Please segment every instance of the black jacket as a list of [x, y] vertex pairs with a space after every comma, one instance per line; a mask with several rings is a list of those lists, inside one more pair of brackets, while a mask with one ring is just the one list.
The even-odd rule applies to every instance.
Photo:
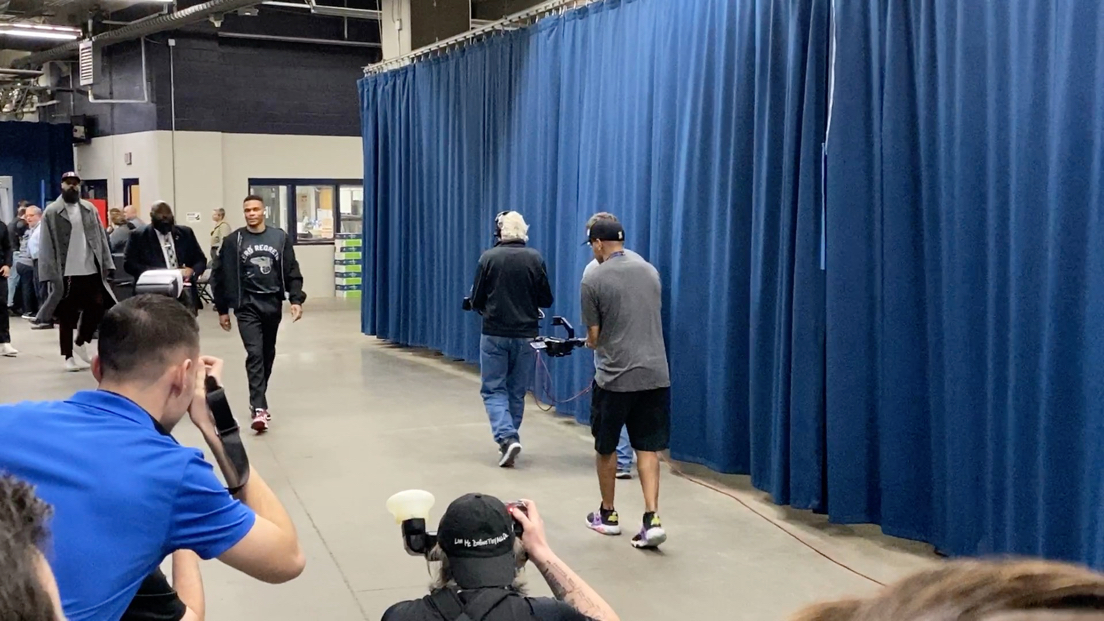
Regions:
[[21, 250], [21, 241], [24, 234], [29, 227], [25, 220], [18, 218], [10, 223], [5, 229], [8, 234], [12, 252]]
[[13, 260], [13, 249], [11, 241], [11, 237], [8, 233], [9, 227], [0, 220], [0, 228], [3, 232], [0, 236], [0, 267], [11, 267]]
[[191, 228], [180, 226], [173, 226], [172, 237], [179, 265], [166, 266], [161, 243], [153, 226], [144, 226], [131, 232], [125, 251], [124, 270], [136, 280], [147, 270], [188, 267], [194, 271], [196, 279], [207, 270], [207, 260]]
[[470, 296], [472, 308], [483, 315], [483, 335], [516, 338], [535, 338], [538, 334], [539, 308], [550, 308], [554, 300], [548, 279], [545, 263], [539, 252], [526, 246], [523, 241], [505, 241], [484, 252], [480, 258]]
[[[240, 248], [243, 232], [247, 229], [243, 227], [233, 232], [225, 239], [217, 259], [214, 263], [211, 279], [213, 297], [216, 310], [221, 314], [227, 314], [229, 310], [239, 308], [241, 300], [241, 266]], [[283, 235], [283, 242], [279, 260], [279, 268], [283, 276], [281, 280], [281, 299], [286, 297], [291, 304], [302, 305], [307, 297], [303, 291], [303, 278], [294, 251], [294, 247], [290, 238], [284, 231], [278, 229]], [[273, 230], [277, 227], [267, 227]]]

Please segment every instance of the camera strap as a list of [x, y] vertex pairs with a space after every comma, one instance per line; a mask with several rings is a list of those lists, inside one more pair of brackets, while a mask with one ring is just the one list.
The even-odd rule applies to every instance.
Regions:
[[492, 610], [511, 595], [511, 591], [504, 589], [489, 589], [481, 590], [466, 606], [457, 594], [452, 588], [444, 588], [433, 592], [429, 598], [430, 604], [440, 616], [448, 621], [483, 621]]
[[225, 478], [228, 489], [232, 495], [238, 493], [245, 485], [249, 478], [250, 468], [248, 457], [240, 437], [239, 428], [231, 411], [224, 389], [211, 377], [206, 378], [206, 401], [214, 420], [217, 432], [217, 441], [213, 438], [208, 438], [208, 445]]

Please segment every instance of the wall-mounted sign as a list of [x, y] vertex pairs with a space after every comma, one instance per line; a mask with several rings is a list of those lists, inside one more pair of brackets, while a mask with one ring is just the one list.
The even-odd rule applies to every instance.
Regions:
[[186, 221], [192, 223], [197, 223], [201, 221], [201, 214], [197, 212], [188, 212], [186, 215]]

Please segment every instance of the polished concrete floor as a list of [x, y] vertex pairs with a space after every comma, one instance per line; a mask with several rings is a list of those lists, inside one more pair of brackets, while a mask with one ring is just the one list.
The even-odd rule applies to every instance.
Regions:
[[[507, 499], [530, 497], [540, 504], [554, 550], [606, 598], [623, 619], [637, 621], [685, 619], [781, 620], [811, 601], [873, 592], [875, 582], [892, 580], [937, 561], [926, 546], [879, 535], [876, 528], [829, 525], [823, 517], [773, 506], [742, 477], [715, 477], [693, 470], [746, 504], [663, 469], [661, 509], [671, 539], [658, 554], [631, 549], [628, 536], [607, 539], [584, 529], [584, 515], [598, 504], [592, 449], [586, 428], [530, 407], [523, 430], [524, 452], [515, 470], [498, 469], [473, 369], [425, 352], [403, 349], [361, 335], [355, 304], [334, 300], [309, 301], [304, 320], [283, 325], [270, 395], [274, 419], [271, 433], [247, 440], [252, 462], [279, 494], [295, 521], [309, 561], [300, 579], [280, 587], [260, 584], [214, 561], [203, 564], [209, 620], [377, 620], [391, 603], [423, 595], [429, 580], [425, 563], [403, 553], [398, 530], [383, 504], [394, 491], [423, 487], [438, 497], [434, 520], [452, 498], [477, 490]], [[90, 373], [66, 374], [56, 353], [57, 331], [32, 332], [22, 320], [13, 320], [13, 342], [23, 353], [16, 359], [0, 358], [0, 402], [65, 398], [76, 390], [95, 387]], [[202, 314], [204, 351], [227, 360], [226, 382], [239, 412], [246, 411], [244, 355], [237, 333], [220, 332], [213, 312]], [[636, 480], [618, 482], [619, 508], [627, 525], [638, 520], [643, 504]], [[185, 422], [175, 435], [182, 442], [199, 446], [199, 435]], [[528, 573], [533, 594], [549, 594], [537, 571]], [[849, 568], [833, 563], [803, 541]]]

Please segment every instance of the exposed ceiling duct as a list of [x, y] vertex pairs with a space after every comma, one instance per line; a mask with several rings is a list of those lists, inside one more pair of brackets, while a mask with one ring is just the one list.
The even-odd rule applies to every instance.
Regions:
[[[94, 36], [91, 40], [98, 45], [104, 46], [137, 39], [154, 34], [179, 28], [202, 21], [213, 15], [218, 15], [259, 4], [259, 0], [210, 0], [197, 5], [126, 26]], [[75, 41], [51, 49], [22, 57], [12, 62], [12, 67], [19, 68], [35, 67], [50, 61], [63, 59], [77, 52], [80, 42]]]

